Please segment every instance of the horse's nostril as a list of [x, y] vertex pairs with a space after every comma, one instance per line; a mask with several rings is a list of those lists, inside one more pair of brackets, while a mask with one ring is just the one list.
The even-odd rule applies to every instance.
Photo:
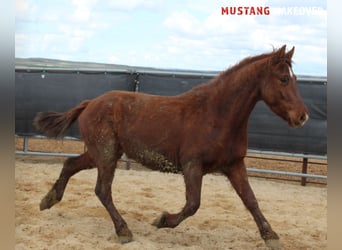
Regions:
[[303, 122], [305, 121], [306, 117], [307, 116], [303, 115], [300, 117], [300, 121]]
[[307, 121], [308, 117], [308, 115], [307, 114], [303, 114], [300, 118], [300, 122], [303, 123]]

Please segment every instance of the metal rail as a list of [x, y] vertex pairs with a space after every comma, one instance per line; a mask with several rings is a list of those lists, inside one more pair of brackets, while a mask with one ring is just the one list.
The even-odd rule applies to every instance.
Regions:
[[23, 155], [40, 156], [49, 156], [66, 157], [75, 157], [80, 155], [81, 154], [67, 153], [50, 152], [46, 152], [28, 151], [15, 151], [15, 154], [19, 155]]
[[[269, 155], [290, 157], [303, 158], [303, 166], [305, 166], [305, 173], [300, 173], [285, 171], [270, 170], [266, 169], [248, 168], [247, 169], [248, 172], [253, 172], [271, 174], [293, 176], [298, 177], [302, 177], [301, 185], [302, 183], [303, 187], [306, 183], [306, 178], [327, 179], [327, 176], [314, 174], [306, 174], [307, 164], [307, 159], [312, 159], [327, 160], [327, 156], [323, 156], [307, 154], [290, 153], [282, 152], [265, 151], [257, 150], [252, 150], [250, 149], [246, 152], [253, 154], [260, 154]], [[24, 139], [23, 146], [23, 151], [15, 151], [15, 154], [20, 155], [43, 156], [71, 157], [75, 157], [81, 154], [69, 153], [48, 152], [44, 152], [28, 151], [28, 137], [16, 136]], [[120, 159], [128, 164], [131, 162], [125, 155]], [[80, 140], [72, 137], [66, 137], [63, 139], [70, 140]], [[47, 137], [41, 136], [35, 136], [31, 138], [45, 139]], [[278, 160], [281, 161], [281, 159]]]
[[[59, 64], [55, 62], [48, 62], [45, 64], [40, 63], [36, 65], [16, 65], [15, 66], [15, 71], [38, 72], [68, 72], [91, 73], [124, 73], [140, 75], [146, 74], [165, 75], [171, 75], [180, 77], [183, 76], [187, 76], [214, 77], [223, 71], [188, 70], [180, 69], [166, 69], [147, 67], [141, 67], [120, 65], [110, 64], [92, 64], [76, 62], [65, 64]], [[297, 75], [297, 81], [309, 81], [313, 83], [321, 83], [325, 85], [327, 84], [327, 76], [303, 75]]]
[[[327, 176], [321, 175], [311, 174], [299, 173], [284, 171], [271, 170], [263, 169], [251, 168], [247, 168], [248, 173], [249, 172], [254, 172], [272, 174], [283, 175], [300, 177], [311, 178], [327, 179]], [[20, 155], [42, 156], [47, 156], [68, 157], [75, 157], [80, 155], [81, 154], [64, 153], [48, 152], [44, 152], [24, 151], [15, 151], [15, 154]], [[120, 160], [127, 161], [127, 159], [123, 158]]]
[[327, 156], [325, 155], [317, 155], [298, 153], [294, 153], [280, 152], [270, 151], [256, 150], [248, 149], [247, 152], [253, 154], [261, 154], [279, 156], [303, 158], [318, 159], [323, 160], [327, 160]]
[[271, 174], [285, 175], [292, 176], [301, 177], [310, 178], [314, 178], [327, 179], [327, 176], [322, 175], [310, 174], [298, 173], [285, 171], [269, 170], [263, 169], [251, 168], [247, 168], [247, 171], [252, 172], [264, 173]]

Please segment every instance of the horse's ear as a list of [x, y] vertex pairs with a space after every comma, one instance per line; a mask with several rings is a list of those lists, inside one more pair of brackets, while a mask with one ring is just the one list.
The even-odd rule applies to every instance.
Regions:
[[286, 53], [286, 45], [283, 45], [281, 48], [276, 51], [275, 52], [273, 56], [272, 61], [274, 63], [278, 63], [280, 59], [285, 57]]
[[286, 45], [284, 45], [276, 52], [276, 56], [279, 58], [281, 58], [285, 57]]
[[290, 59], [292, 59], [293, 54], [294, 54], [295, 49], [294, 45], [293, 47], [287, 54], [286, 52], [286, 57]]

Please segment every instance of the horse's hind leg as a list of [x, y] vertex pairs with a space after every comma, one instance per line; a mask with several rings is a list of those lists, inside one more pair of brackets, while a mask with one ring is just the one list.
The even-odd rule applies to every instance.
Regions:
[[249, 210], [253, 217], [259, 229], [259, 231], [267, 246], [273, 249], [280, 248], [279, 238], [277, 234], [273, 231], [270, 225], [266, 219], [263, 215], [259, 208], [258, 203], [248, 181], [248, 178], [244, 162], [243, 160], [236, 163], [235, 165], [227, 167], [223, 172], [229, 179], [232, 185], [248, 210]]
[[127, 243], [133, 241], [133, 236], [126, 223], [117, 210], [113, 203], [112, 196], [112, 191], [111, 189], [115, 171], [117, 160], [121, 157], [116, 157], [113, 159], [107, 159], [108, 155], [105, 159], [103, 157], [99, 157], [97, 162], [98, 174], [95, 192], [99, 199], [106, 209], [111, 217], [114, 224], [115, 229], [121, 243]]
[[90, 169], [95, 167], [89, 156], [87, 151], [79, 156], [75, 157], [68, 158], [64, 163], [62, 170], [59, 177], [56, 181], [51, 189], [42, 200], [40, 204], [40, 210], [48, 209], [57, 203], [62, 199], [66, 186], [71, 176], [84, 169]]

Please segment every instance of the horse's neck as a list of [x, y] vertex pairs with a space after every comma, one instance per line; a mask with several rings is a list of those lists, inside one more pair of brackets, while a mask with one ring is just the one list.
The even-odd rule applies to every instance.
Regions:
[[251, 75], [254, 73], [244, 73], [246, 74], [236, 72], [231, 74], [223, 75], [218, 80], [215, 85], [215, 91], [212, 96], [212, 100], [215, 105], [213, 105], [213, 109], [219, 110], [221, 119], [223, 123], [228, 122], [231, 129], [232, 124], [237, 128], [247, 128], [248, 119], [256, 103], [256, 102], [260, 100], [260, 96], [258, 84], [259, 84], [257, 75]]

